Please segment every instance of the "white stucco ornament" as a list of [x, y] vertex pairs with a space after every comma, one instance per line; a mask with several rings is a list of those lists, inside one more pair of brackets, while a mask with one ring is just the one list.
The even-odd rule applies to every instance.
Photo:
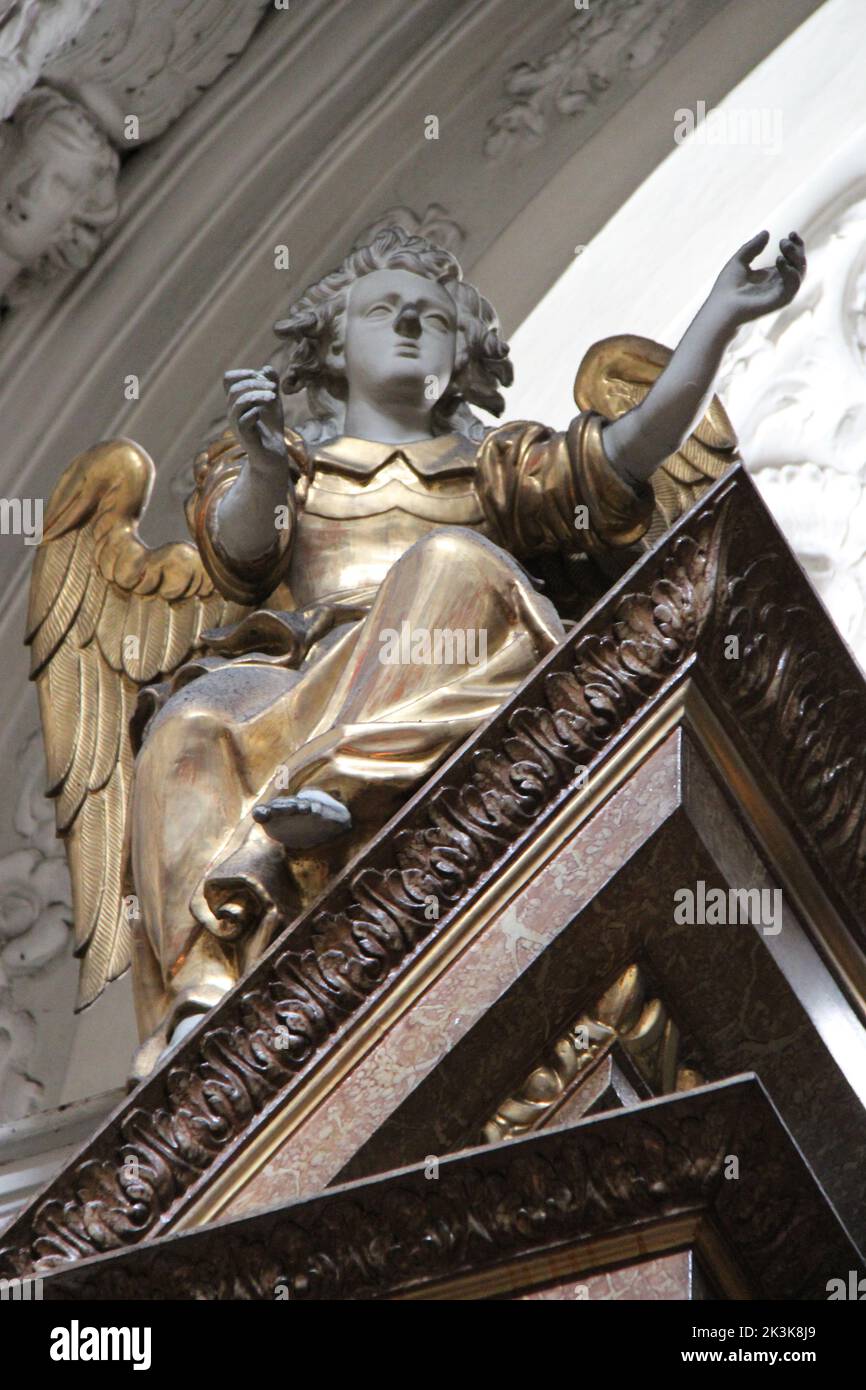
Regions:
[[38, 81], [46, 65], [78, 36], [84, 25], [100, 4], [100, 0], [1, 0], [0, 5], [0, 120], [12, 115], [19, 102]]
[[809, 271], [801, 296], [771, 321], [749, 325], [734, 341], [723, 367], [718, 389], [737, 424], [743, 455], [760, 491], [859, 662], [866, 668], [866, 188], [856, 185], [843, 202], [834, 204], [807, 229], [810, 251]]
[[75, 102], [48, 87], [37, 87], [20, 102], [14, 117], [0, 124], [0, 288], [9, 303], [19, 302], [31, 287], [65, 270], [80, 269], [89, 264], [118, 211], [117, 184], [119, 157], [93, 118]]

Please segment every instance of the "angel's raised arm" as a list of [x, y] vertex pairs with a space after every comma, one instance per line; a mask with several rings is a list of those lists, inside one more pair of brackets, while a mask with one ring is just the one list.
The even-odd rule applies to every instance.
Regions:
[[614, 424], [635, 415], [672, 360], [671, 350], [651, 340], [625, 334], [598, 342], [586, 353], [575, 378], [574, 397], [580, 411], [564, 433], [534, 423], [515, 422], [489, 432], [478, 455], [478, 489], [496, 539], [520, 560], [555, 551], [567, 555], [587, 554], [607, 565], [606, 554], [651, 542], [684, 513], [737, 458], [735, 434], [720, 402], [714, 397], [691, 435], [654, 472], [650, 481], [633, 481], [613, 466], [607, 452], [607, 438]]
[[766, 247], [770, 235], [764, 230], [740, 248], [724, 266], [710, 292], [660, 376], [638, 406], [604, 427], [604, 450], [612, 466], [622, 479], [634, 485], [647, 481], [661, 464], [679, 450], [705, 409], [724, 353], [740, 325], [788, 305], [797, 293], [806, 268], [804, 241], [794, 232], [782, 239], [775, 267], [755, 270], [751, 264]]

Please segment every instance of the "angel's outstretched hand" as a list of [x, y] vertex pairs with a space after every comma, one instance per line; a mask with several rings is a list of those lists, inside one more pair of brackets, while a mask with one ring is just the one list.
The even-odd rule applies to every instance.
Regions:
[[752, 263], [765, 249], [769, 241], [769, 232], [763, 230], [742, 246], [724, 266], [715, 283], [709, 301], [727, 326], [732, 329], [788, 305], [798, 292], [806, 269], [805, 247], [802, 239], [795, 231], [780, 241], [780, 252], [773, 267], [753, 269]]
[[723, 267], [705, 303], [701, 307], [666, 366], [641, 403], [604, 427], [605, 452], [614, 469], [632, 485], [646, 481], [665, 460], [678, 451], [706, 408], [708, 397], [724, 354], [739, 326], [790, 304], [798, 291], [807, 267], [803, 239], [795, 231], [780, 241], [780, 251], [774, 267], [753, 269], [753, 261], [766, 249], [770, 234], [763, 230], [739, 249]]

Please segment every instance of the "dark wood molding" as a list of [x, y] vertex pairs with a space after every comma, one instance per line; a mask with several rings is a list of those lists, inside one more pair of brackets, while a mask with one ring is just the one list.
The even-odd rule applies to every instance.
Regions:
[[428, 1164], [356, 1183], [258, 1215], [163, 1239], [56, 1271], [43, 1281], [45, 1299], [387, 1299], [411, 1297], [482, 1297], [523, 1288], [546, 1270], [568, 1270], [573, 1277], [604, 1265], [640, 1258], [646, 1251], [682, 1248], [684, 1240], [722, 1256], [710, 1272], [729, 1295], [798, 1300], [827, 1298], [827, 1280], [861, 1272], [862, 1262], [756, 1077], [746, 1076], [500, 1145], [471, 1150], [441, 1161], [435, 1177]]

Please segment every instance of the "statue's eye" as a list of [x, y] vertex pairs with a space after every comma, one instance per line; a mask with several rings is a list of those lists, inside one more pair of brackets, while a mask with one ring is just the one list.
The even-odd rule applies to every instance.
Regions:
[[451, 324], [446, 315], [436, 312], [427, 313], [427, 319], [438, 327], [447, 331], [451, 329]]
[[371, 318], [382, 318], [387, 316], [390, 312], [390, 306], [381, 302], [370, 307], [366, 313], [366, 317]]

